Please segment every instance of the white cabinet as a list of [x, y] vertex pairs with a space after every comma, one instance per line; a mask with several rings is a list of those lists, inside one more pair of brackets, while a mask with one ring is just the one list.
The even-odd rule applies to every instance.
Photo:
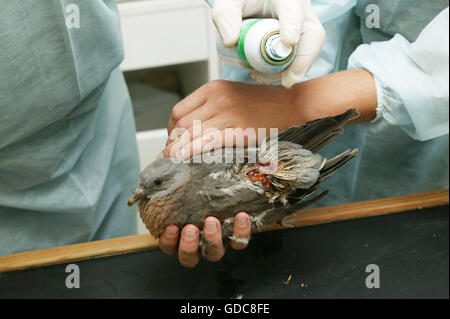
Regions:
[[208, 65], [207, 74], [209, 79], [217, 78], [218, 72], [218, 59], [215, 47], [216, 32], [210, 17], [210, 9], [202, 0], [141, 0], [135, 1], [119, 2], [118, 6], [121, 17], [125, 52], [125, 58], [121, 66], [122, 71], [127, 71], [202, 61], [206, 61]]
[[[216, 41], [217, 33], [211, 19], [210, 7], [202, 0], [138, 0], [134, 1], [118, 1], [125, 52], [125, 57], [120, 67], [124, 72], [129, 85], [134, 81], [140, 81], [145, 77], [145, 73], [164, 70], [176, 71], [182, 88], [181, 97], [187, 95], [208, 81], [218, 78], [219, 68], [218, 56], [216, 50]], [[150, 138], [154, 141], [157, 135], [162, 139], [166, 138], [160, 129], [154, 132], [139, 132], [137, 136], [140, 147], [142, 165], [146, 166], [160, 150], [161, 142], [149, 143], [146, 139]]]

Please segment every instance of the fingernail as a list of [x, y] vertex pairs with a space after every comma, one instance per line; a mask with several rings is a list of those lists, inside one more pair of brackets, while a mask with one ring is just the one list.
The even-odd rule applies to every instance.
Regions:
[[197, 234], [196, 230], [191, 228], [188, 228], [184, 230], [183, 235], [184, 238], [190, 240], [195, 239]]
[[238, 216], [237, 219], [237, 225], [243, 227], [243, 226], [247, 226], [248, 220], [245, 216]]
[[162, 159], [164, 156], [163, 152], [162, 152], [157, 155], [157, 159]]
[[205, 224], [205, 231], [208, 233], [215, 233], [217, 230], [216, 223], [212, 221], [207, 221]]
[[172, 227], [168, 227], [165, 232], [166, 236], [170, 237], [174, 237], [178, 234], [177, 233], [176, 229]]

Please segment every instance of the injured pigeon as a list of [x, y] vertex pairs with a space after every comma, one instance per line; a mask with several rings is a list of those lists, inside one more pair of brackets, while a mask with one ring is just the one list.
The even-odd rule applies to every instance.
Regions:
[[[256, 161], [248, 161], [249, 148], [231, 147], [222, 148], [221, 159], [231, 152], [238, 158], [238, 153], [243, 155], [244, 160], [231, 163], [219, 161], [205, 163], [191, 159], [189, 162], [177, 162], [169, 158], [165, 158], [154, 161], [141, 172], [138, 185], [128, 203], [130, 207], [138, 202], [140, 217], [153, 236], [158, 238], [168, 224], [174, 224], [181, 228], [188, 224], [193, 224], [202, 229], [205, 217], [214, 216], [221, 221], [223, 238], [233, 238], [234, 215], [242, 211], [248, 214], [252, 223], [252, 231], [275, 222], [287, 226], [284, 218], [317, 201], [325, 195], [325, 191], [311, 198], [320, 183], [329, 177], [356, 155], [358, 150], [346, 151], [331, 159], [326, 159], [315, 153], [343, 133], [343, 125], [360, 115], [355, 109], [351, 109], [340, 115], [316, 120], [297, 127], [291, 127], [274, 138], [268, 139], [257, 151]], [[208, 242], [201, 232], [199, 246], [203, 256], [208, 248]], [[277, 161], [275, 168], [271, 169], [274, 157]]]

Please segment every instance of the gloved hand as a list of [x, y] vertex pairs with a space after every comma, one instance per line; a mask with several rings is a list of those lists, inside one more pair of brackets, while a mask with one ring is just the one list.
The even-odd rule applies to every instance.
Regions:
[[252, 78], [263, 84], [268, 84], [281, 81], [282, 85], [289, 88], [296, 83], [306, 74], [313, 63], [316, 59], [325, 41], [325, 32], [320, 22], [314, 13], [311, 6], [310, 0], [216, 0], [212, 13], [214, 22], [219, 32], [225, 47], [232, 47], [236, 45], [240, 32], [243, 18], [257, 17], [262, 18], [277, 18], [280, 23], [280, 38], [283, 43], [290, 46], [297, 45], [297, 49], [296, 56], [291, 65], [286, 69], [281, 72], [270, 74], [265, 74], [255, 71], [252, 72]]

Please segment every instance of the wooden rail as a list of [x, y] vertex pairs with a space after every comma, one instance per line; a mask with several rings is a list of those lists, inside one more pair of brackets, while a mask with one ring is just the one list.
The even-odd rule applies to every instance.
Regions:
[[[0, 256], [0, 272], [9, 271], [72, 261], [108, 255], [124, 253], [158, 247], [158, 241], [149, 235], [135, 235], [129, 236], [70, 245], [46, 249]], [[306, 210], [303, 210], [289, 218], [289, 222], [295, 227], [297, 227], [353, 219], [407, 211], [436, 206], [446, 205], [449, 201], [449, 190], [444, 190], [385, 198]], [[270, 231], [284, 228], [275, 224], [266, 227], [260, 231]]]

